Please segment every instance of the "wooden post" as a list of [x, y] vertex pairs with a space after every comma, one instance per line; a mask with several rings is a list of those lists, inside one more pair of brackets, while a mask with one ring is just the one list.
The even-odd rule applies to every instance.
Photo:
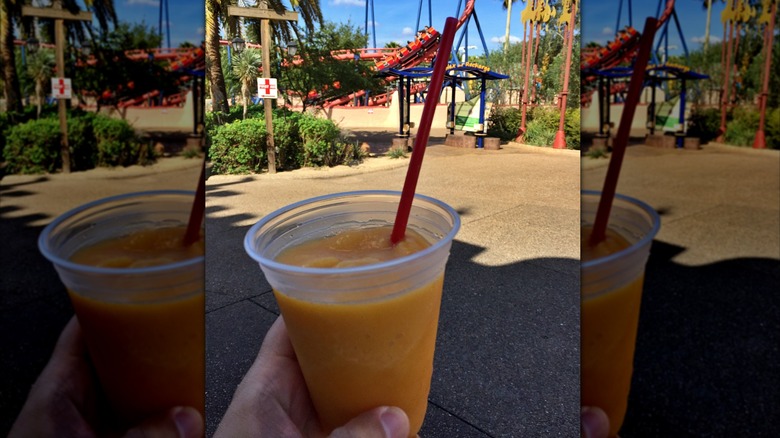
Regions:
[[[92, 21], [92, 14], [88, 12], [79, 12], [74, 14], [62, 9], [61, 0], [54, 0], [52, 7], [45, 8], [41, 7], [22, 6], [22, 15], [36, 17], [51, 18], [55, 18], [55, 42], [57, 74], [59, 78], [64, 78], [65, 66], [64, 59], [65, 33], [64, 20], [88, 21]], [[58, 107], [61, 136], [61, 151], [62, 167], [63, 173], [71, 173], [69, 145], [67, 131], [67, 123], [66, 104], [64, 99], [58, 99]]]
[[[271, 47], [270, 28], [270, 20], [274, 20], [297, 21], [299, 15], [295, 12], [285, 11], [281, 13], [268, 9], [267, 2], [264, 0], [259, 2], [258, 7], [250, 7], [228, 6], [228, 15], [240, 17], [257, 18], [261, 19], [261, 41], [263, 72], [263, 77], [271, 78], [270, 51]], [[276, 173], [276, 165], [275, 160], [276, 156], [272, 120], [272, 108], [268, 98], [264, 98], [264, 110], [267, 134], [267, 146], [268, 168], [270, 174]]]

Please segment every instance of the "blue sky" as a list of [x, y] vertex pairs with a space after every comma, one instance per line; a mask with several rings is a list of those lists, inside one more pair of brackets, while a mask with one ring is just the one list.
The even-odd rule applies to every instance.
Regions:
[[[393, 41], [403, 45], [414, 37], [420, 3], [420, 0], [373, 0], [373, 10], [374, 26], [371, 25], [371, 9], [369, 9], [369, 45], [373, 45], [372, 30], [376, 31], [376, 45], [383, 48], [386, 43]], [[495, 50], [502, 47], [506, 23], [506, 12], [502, 7], [503, 0], [475, 0], [475, 10], [488, 50]], [[350, 22], [363, 29], [365, 23], [366, 5], [372, 6], [371, 0], [321, 0], [320, 4], [325, 20], [340, 23]], [[461, 13], [465, 6], [466, 0], [431, 0], [432, 8], [430, 22], [428, 11], [429, 0], [423, 0], [419, 26], [430, 25], [442, 32], [447, 17], [457, 15], [459, 2]], [[523, 27], [519, 17], [524, 4], [520, 0], [512, 6], [512, 21], [510, 25], [510, 41], [518, 42], [522, 39]], [[481, 55], [484, 51], [475, 21], [473, 17], [468, 32], [468, 46], [477, 46], [469, 49], [469, 54]], [[456, 36], [456, 45], [463, 27]], [[464, 40], [461, 46], [466, 45]]]
[[[622, 28], [629, 24], [628, 9], [629, 0], [623, 0], [622, 13], [618, 23], [618, 11], [621, 0], [582, 0], [582, 40], [583, 44], [593, 41], [603, 44], [614, 39], [617, 24]], [[685, 42], [690, 52], [701, 48], [705, 33], [706, 21], [706, 11], [702, 6], [702, 1], [692, 0], [676, 0], [675, 8]], [[659, 4], [658, 0], [635, 0], [631, 2], [632, 16], [632, 26], [642, 33], [645, 20], [648, 16], [656, 17]], [[723, 25], [720, 20], [721, 12], [725, 5], [718, 0], [713, 0], [713, 6], [710, 29], [710, 44], [721, 42], [723, 35]], [[669, 45], [669, 54], [674, 55], [679, 55], [683, 53], [683, 48], [675, 22], [671, 18], [668, 29]], [[654, 47], [658, 42], [662, 30], [658, 30]], [[661, 9], [666, 5], [666, 0], [662, 0]]]
[[[413, 37], [421, 0], [373, 0], [374, 25], [369, 21], [369, 42], [373, 41], [372, 31], [376, 31], [376, 45], [382, 47], [391, 40], [403, 44]], [[628, 11], [628, 0], [624, 0], [619, 24], [617, 11], [621, 0], [582, 0], [582, 18], [583, 42], [595, 41], [603, 44], [614, 38], [616, 23], [622, 27], [629, 24]], [[175, 47], [185, 41], [198, 44], [204, 39], [204, 4], [197, 0], [168, 0], [171, 45]], [[506, 21], [506, 14], [502, 7], [502, 0], [476, 0], [475, 7], [488, 50], [495, 50], [502, 46]], [[699, 0], [677, 0], [675, 5], [685, 40], [690, 51], [699, 48], [703, 39], [706, 15]], [[362, 28], [365, 22], [366, 4], [372, 5], [371, 0], [321, 0], [321, 9], [326, 20], [341, 23], [349, 21], [353, 24]], [[115, 0], [115, 6], [120, 20], [127, 22], [144, 22], [156, 29], [158, 25], [160, 0]], [[467, 0], [430, 0], [433, 5], [430, 24], [441, 31], [446, 17], [456, 15], [459, 3], [461, 11]], [[632, 5], [632, 25], [641, 31], [646, 16], [656, 16], [659, 1], [633, 0]], [[513, 4], [510, 41], [515, 42], [522, 40], [523, 27], [519, 17], [525, 3], [521, 0]], [[722, 25], [720, 21], [720, 13], [725, 5], [718, 0], [714, 0], [711, 29], [711, 42], [718, 42], [722, 37]], [[473, 18], [468, 33], [469, 54], [483, 53], [482, 44]], [[670, 54], [682, 54], [682, 47], [673, 21], [669, 26]], [[420, 19], [420, 27], [429, 23], [428, 0], [422, 0], [422, 13]], [[369, 20], [373, 19], [369, 9]], [[460, 31], [455, 39], [460, 38]]]
[[[420, 0], [373, 0], [373, 9], [374, 27], [369, 21], [369, 41], [373, 42], [372, 31], [376, 31], [376, 44], [381, 47], [392, 40], [403, 45], [414, 36]], [[203, 5], [196, 0], [168, 0], [170, 17], [171, 46], [178, 46], [181, 41], [199, 42], [204, 38], [203, 15]], [[476, 0], [476, 12], [488, 50], [495, 50], [502, 45], [506, 22], [506, 14], [502, 7], [502, 0]], [[349, 20], [354, 26], [364, 27], [367, 0], [321, 0], [320, 6], [325, 20], [338, 23], [345, 23]], [[131, 22], [144, 21], [157, 29], [160, 0], [114, 0], [120, 20]], [[449, 16], [455, 16], [458, 8], [458, 0], [447, 1], [445, 6], [441, 0], [431, 0], [432, 8], [430, 23], [428, 12], [428, 0], [423, 0], [423, 9], [420, 19], [420, 27], [429, 24], [442, 31], [445, 19]], [[517, 1], [513, 8], [510, 40], [517, 43], [522, 37], [522, 24], [519, 18], [523, 3]], [[473, 18], [468, 33], [468, 44], [470, 54], [482, 54], [483, 49], [475, 21]], [[464, 8], [466, 0], [461, 0], [460, 11]], [[371, 12], [369, 8], [369, 20], [371, 20]], [[369, 7], [372, 1], [368, 0]], [[250, 0], [248, 4], [255, 3]]]
[[[168, 11], [171, 18], [169, 22], [171, 42], [171, 47], [177, 47], [183, 42], [189, 42], [198, 46], [204, 39], [204, 8], [205, 3], [197, 0], [167, 0]], [[114, 0], [119, 21], [134, 23], [144, 22], [156, 30], [159, 22], [160, 0]], [[162, 29], [164, 38], [166, 34], [165, 22]]]

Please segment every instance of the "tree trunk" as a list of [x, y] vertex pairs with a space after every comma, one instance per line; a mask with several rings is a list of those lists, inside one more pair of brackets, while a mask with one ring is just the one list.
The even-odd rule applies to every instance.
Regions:
[[243, 116], [242, 120], [246, 119], [248, 104], [249, 98], [250, 100], [249, 81], [247, 80], [242, 80], [242, 96]]
[[704, 38], [703, 49], [705, 56], [708, 49], [709, 44], [710, 26], [711, 20], [712, 4], [712, 0], [707, 0], [707, 10], [706, 23], [705, 34]]
[[36, 80], [35, 85], [36, 98], [37, 108], [37, 119], [41, 119], [40, 118], [42, 107], [42, 102], [44, 98], [43, 83], [44, 82], [40, 80]]
[[509, 45], [510, 29], [511, 17], [511, 13], [513, 0], [507, 0], [507, 17], [506, 22], [505, 35], [504, 48], [505, 56], [508, 51]]
[[215, 13], [207, 4], [206, 11], [206, 28], [205, 51], [207, 61], [213, 111], [229, 112], [226, 88], [224, 77], [221, 67], [221, 59], [219, 38], [219, 20]]
[[13, 24], [10, 12], [11, 6], [8, 0], [0, 0], [0, 56], [3, 66], [2, 78], [5, 86], [6, 111], [11, 112], [19, 112], [23, 109], [22, 104], [19, 80], [17, 75], [14, 48]]

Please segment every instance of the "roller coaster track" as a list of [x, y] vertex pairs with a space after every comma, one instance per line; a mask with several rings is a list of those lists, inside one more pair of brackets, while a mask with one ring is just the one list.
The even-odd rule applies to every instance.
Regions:
[[[591, 50], [583, 52], [581, 64], [581, 70], [599, 70], [614, 67], [635, 57], [639, 47], [640, 34], [637, 30], [630, 26], [626, 26], [626, 29], [620, 31], [614, 40], [604, 47], [599, 50]], [[660, 29], [671, 15], [674, 8], [675, 0], [667, 0], [664, 11], [658, 19], [656, 29]]]
[[[623, 63], [635, 59], [638, 51], [641, 35], [634, 27], [628, 26], [617, 34], [614, 41], [609, 42], [605, 47], [583, 50], [581, 58], [582, 88], [589, 91], [581, 94], [581, 103], [586, 104], [590, 103], [593, 91], [593, 85], [597, 77], [593, 72], [618, 66]], [[657, 20], [656, 29], [660, 29], [673, 13], [675, 0], [667, 0], [664, 10]]]
[[[427, 27], [415, 36], [415, 40], [400, 48], [368, 48], [357, 51], [347, 50], [334, 51], [330, 53], [337, 59], [354, 60], [356, 54], [362, 59], [373, 59], [375, 69], [378, 73], [385, 72], [390, 69], [405, 69], [414, 67], [433, 58], [438, 50], [441, 34], [432, 27]], [[365, 96], [365, 91], [360, 90], [347, 96], [335, 98], [328, 101], [322, 106], [326, 108], [345, 104], [357, 97]], [[475, 0], [468, 0], [463, 11], [458, 20], [456, 28], [456, 32], [466, 23], [473, 13]], [[368, 102], [369, 106], [380, 105], [389, 101], [391, 93], [383, 93], [375, 96]], [[423, 91], [427, 88], [427, 84], [415, 84], [410, 91], [411, 95]], [[390, 81], [394, 78], [387, 75], [386, 80]]]

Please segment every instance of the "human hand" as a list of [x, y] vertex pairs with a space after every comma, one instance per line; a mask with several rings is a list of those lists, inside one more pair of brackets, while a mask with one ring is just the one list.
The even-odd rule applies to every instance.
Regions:
[[9, 438], [58, 436], [67, 437], [94, 437], [107, 434], [128, 438], [141, 437], [160, 437], [199, 438], [203, 436], [203, 421], [199, 412], [192, 407], [175, 407], [128, 430], [117, 430], [106, 422], [100, 411], [104, 405], [99, 394], [97, 381], [92, 368], [78, 321], [74, 316], [63, 330], [56, 344], [50, 360], [33, 386], [27, 399], [9, 434]]
[[581, 408], [581, 434], [582, 438], [608, 438], [610, 429], [609, 420], [605, 412], [601, 409], [597, 407], [591, 407], [587, 406]]
[[[239, 385], [227, 410], [215, 434], [215, 438], [224, 437], [244, 436], [250, 431], [256, 435], [267, 437], [321, 437], [325, 436], [315, 411], [283, 320], [280, 315], [268, 331], [256, 359]], [[397, 407], [377, 407], [358, 416], [345, 425], [333, 431], [329, 436], [335, 438], [363, 437], [368, 438], [407, 438], [409, 434], [409, 422], [405, 413]]]

